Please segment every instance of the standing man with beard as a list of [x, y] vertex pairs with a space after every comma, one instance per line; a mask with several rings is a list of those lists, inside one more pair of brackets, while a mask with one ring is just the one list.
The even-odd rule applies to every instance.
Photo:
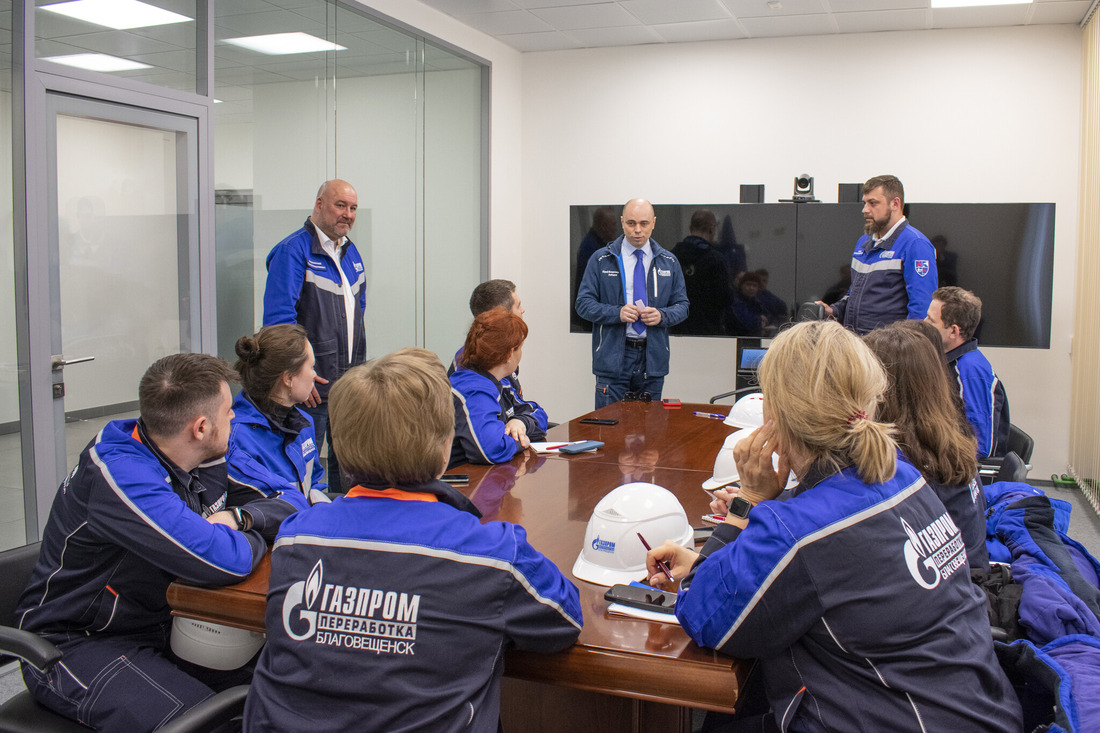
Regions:
[[304, 504], [292, 495], [257, 499], [242, 506], [229, 495], [225, 460], [233, 413], [229, 383], [238, 375], [222, 360], [206, 354], [176, 354], [159, 359], [144, 374], [139, 389], [140, 419], [109, 422], [80, 455], [79, 462], [59, 488], [44, 531], [40, 555], [16, 612], [19, 627], [46, 637], [62, 651], [63, 659], [47, 674], [24, 662], [22, 668], [25, 683], [39, 704], [100, 731], [152, 731], [209, 697], [217, 689], [248, 681], [249, 669], [221, 673], [179, 660], [168, 647], [171, 618], [165, 592], [175, 578], [202, 585], [228, 585], [242, 581], [260, 562], [284, 519]]
[[861, 335], [893, 322], [907, 319], [924, 320], [938, 283], [935, 249], [926, 236], [910, 225], [903, 213], [904, 193], [900, 180], [894, 176], [882, 175], [869, 179], [863, 187], [865, 235], [858, 240], [851, 262], [851, 285], [846, 295], [833, 304], [816, 301], [825, 308], [826, 314]]
[[356, 218], [358, 205], [356, 189], [346, 181], [335, 179], [321, 184], [313, 211], [302, 227], [276, 245], [267, 258], [268, 275], [264, 297], [263, 326], [298, 323], [304, 327], [315, 352], [316, 385], [304, 408], [313, 420], [318, 452], [322, 440], [329, 442], [326, 464], [330, 491], [341, 491], [341, 476], [328, 425], [327, 393], [333, 383], [352, 366], [366, 361], [364, 313], [366, 293], [365, 267], [357, 248], [348, 236]]

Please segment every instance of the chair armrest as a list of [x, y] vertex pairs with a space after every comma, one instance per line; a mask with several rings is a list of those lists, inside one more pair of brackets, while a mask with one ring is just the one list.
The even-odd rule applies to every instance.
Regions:
[[226, 723], [242, 715], [249, 688], [247, 684], [224, 690], [203, 701], [180, 716], [158, 729], [158, 733], [200, 733], [217, 730]]
[[62, 658], [62, 652], [52, 643], [32, 632], [5, 626], [0, 626], [0, 654], [17, 657], [27, 662], [42, 671], [48, 671]]
[[759, 392], [761, 389], [759, 385], [752, 385], [750, 386], [737, 389], [714, 396], [709, 399], [709, 404], [715, 404], [717, 400], [723, 399], [732, 396], [752, 392]]

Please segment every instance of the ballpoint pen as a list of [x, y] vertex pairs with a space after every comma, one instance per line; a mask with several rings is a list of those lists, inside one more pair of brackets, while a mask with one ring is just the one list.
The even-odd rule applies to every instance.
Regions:
[[[675, 580], [669, 568], [663, 560], [655, 560], [662, 571], [670, 581], [675, 582]], [[640, 533], [636, 533], [639, 539], [647, 551], [652, 551], [652, 549], [646, 540]]]
[[705, 412], [701, 411], [693, 411], [693, 415], [700, 416], [716, 419], [720, 419], [725, 420], [727, 416], [722, 414]]

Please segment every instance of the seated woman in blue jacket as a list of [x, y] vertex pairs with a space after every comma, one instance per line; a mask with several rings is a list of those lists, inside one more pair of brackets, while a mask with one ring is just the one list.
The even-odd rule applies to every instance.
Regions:
[[[876, 421], [876, 411], [888, 384], [885, 370], [866, 344], [836, 322], [803, 322], [775, 337], [759, 369], [766, 423], [733, 448], [742, 484], [725, 517], [699, 554], [669, 542], [646, 557], [652, 584], [668, 584], [655, 561], [666, 560], [679, 584], [676, 614], [686, 632], [699, 644], [736, 657], [758, 659], [767, 703], [763, 717], [729, 721], [719, 730], [848, 731], [989, 731], [1017, 733], [1022, 728], [1020, 703], [995, 656], [984, 595], [970, 580], [964, 537], [936, 493], [898, 451], [892, 426]], [[800, 479], [787, 501], [777, 501], [790, 469]]]
[[883, 422], [892, 423], [897, 431], [896, 438], [903, 454], [922, 474], [938, 495], [962, 534], [971, 568], [989, 571], [989, 559], [986, 544], [986, 498], [978, 476], [978, 463], [975, 457], [977, 441], [969, 423], [952, 399], [951, 387], [944, 369], [942, 353], [921, 333], [899, 322], [873, 331], [864, 336], [864, 340], [885, 367], [889, 382], [878, 416]]
[[310, 396], [314, 383], [314, 354], [304, 328], [296, 324], [282, 324], [264, 327], [254, 335], [241, 337], [234, 347], [239, 358], [235, 365], [243, 387], [233, 403], [234, 414], [228, 452], [226, 457], [230, 482], [238, 489], [249, 489], [266, 496], [282, 491], [301, 497], [303, 507], [318, 501], [327, 501], [325, 494], [324, 470], [320, 463], [312, 418], [297, 406]]
[[477, 315], [467, 335], [459, 368], [450, 376], [455, 410], [455, 434], [449, 466], [467, 463], [484, 464], [508, 462], [517, 453], [529, 448], [530, 442], [544, 440], [547, 428], [547, 414], [537, 403], [524, 400], [514, 389], [509, 377], [519, 365], [528, 328], [522, 318], [503, 308], [495, 308]]

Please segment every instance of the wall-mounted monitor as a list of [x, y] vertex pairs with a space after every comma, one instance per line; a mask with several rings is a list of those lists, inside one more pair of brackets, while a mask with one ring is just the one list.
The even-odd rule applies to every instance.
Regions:
[[[655, 205], [654, 239], [680, 259], [692, 304], [688, 320], [673, 329], [673, 334], [697, 336], [767, 338], [792, 319], [801, 303], [818, 300], [833, 303], [847, 292], [853, 248], [863, 231], [862, 204], [733, 204]], [[959, 285], [976, 293], [983, 300], [983, 320], [978, 336], [984, 346], [1049, 348], [1053, 268], [1055, 204], [1051, 203], [954, 204], [916, 203], [908, 204], [910, 224], [926, 235], [936, 247], [939, 285]], [[576, 332], [590, 330], [590, 325], [577, 315], [573, 304], [586, 261], [579, 260], [621, 233], [621, 228], [608, 226], [608, 210], [613, 211], [616, 226], [622, 204], [603, 208], [599, 233], [592, 221], [597, 206], [570, 206], [571, 328]], [[693, 212], [706, 208], [713, 212], [717, 226], [712, 242], [688, 238]]]

